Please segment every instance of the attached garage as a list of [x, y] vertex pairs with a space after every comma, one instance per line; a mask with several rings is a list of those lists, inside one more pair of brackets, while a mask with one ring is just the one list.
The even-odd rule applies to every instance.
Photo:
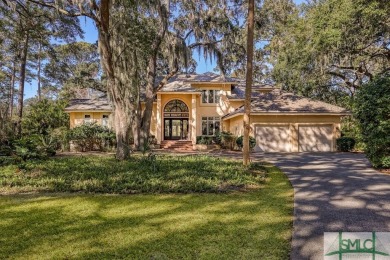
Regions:
[[328, 152], [332, 151], [333, 127], [332, 125], [326, 125], [322, 126], [316, 125], [310, 126], [300, 126], [298, 131], [299, 135], [298, 138], [298, 142], [299, 152]]
[[[295, 95], [291, 93], [284, 93], [279, 90], [274, 90], [268, 93], [262, 93], [252, 100], [250, 121], [252, 131], [250, 132], [256, 140], [256, 145], [254, 149], [257, 152], [331, 152], [336, 150], [335, 144], [336, 140], [340, 135], [340, 129], [341, 117], [351, 114], [343, 108], [322, 102], [313, 100]], [[240, 135], [243, 131], [243, 116], [244, 108], [240, 107], [233, 112], [223, 117], [224, 121], [228, 127], [226, 129], [236, 135]]]
[[291, 152], [290, 138], [291, 134], [288, 124], [287, 126], [257, 125], [255, 127], [255, 134], [254, 134], [256, 141], [256, 145], [254, 150], [260, 152]]

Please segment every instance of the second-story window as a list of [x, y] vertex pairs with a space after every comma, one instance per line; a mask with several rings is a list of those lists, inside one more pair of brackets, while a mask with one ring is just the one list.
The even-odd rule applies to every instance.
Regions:
[[91, 115], [87, 115], [89, 114], [85, 115], [84, 116], [84, 123], [91, 123]]
[[219, 103], [220, 101], [220, 97], [221, 91], [219, 90], [203, 90], [202, 93], [202, 103], [209, 103], [207, 104]]
[[109, 116], [107, 115], [103, 115], [102, 118], [102, 126], [107, 127], [108, 127], [108, 122]]

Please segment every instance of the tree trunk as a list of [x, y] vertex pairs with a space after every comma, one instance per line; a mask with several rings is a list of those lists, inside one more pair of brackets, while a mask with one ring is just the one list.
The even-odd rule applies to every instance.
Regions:
[[145, 150], [148, 141], [150, 130], [151, 120], [153, 108], [153, 103], [155, 94], [154, 91], [155, 74], [156, 68], [156, 63], [157, 55], [151, 58], [150, 59], [148, 68], [147, 79], [147, 85], [145, 93], [145, 107], [143, 112], [142, 121], [142, 125], [140, 133], [140, 149]]
[[114, 112], [115, 120], [114, 118], [115, 123], [116, 141], [117, 141], [116, 158], [119, 160], [123, 160], [128, 158], [130, 154], [129, 141], [129, 130], [130, 126], [128, 118], [128, 116], [124, 110], [122, 108], [120, 104], [117, 104], [113, 106], [115, 106]]
[[251, 96], [252, 88], [253, 70], [253, 66], [254, 32], [254, 0], [249, 0], [248, 9], [248, 16], [247, 27], [248, 25], [247, 34], [247, 57], [246, 80], [245, 100], [244, 105], [244, 116], [243, 123], [244, 127], [243, 150], [243, 165], [247, 166], [250, 162], [250, 156], [249, 152], [250, 152], [249, 142], [250, 124]]
[[17, 134], [20, 138], [22, 132], [22, 128], [21, 124], [23, 116], [23, 109], [24, 89], [25, 80], [26, 68], [27, 56], [29, 40], [29, 33], [25, 31], [25, 37], [24, 44], [21, 57], [20, 71], [19, 82], [18, 104], [18, 111], [17, 130]]
[[39, 44], [38, 60], [37, 77], [38, 94], [38, 99], [40, 102], [41, 98], [41, 57], [42, 45], [40, 42]]
[[126, 81], [122, 79], [127, 74], [120, 66], [120, 62], [117, 61], [115, 67], [113, 60], [113, 49], [111, 45], [112, 41], [117, 45], [117, 41], [111, 39], [112, 35], [115, 35], [116, 32], [112, 31], [110, 33], [110, 13], [112, 1], [108, 0], [101, 0], [99, 6], [100, 11], [98, 16], [95, 18], [95, 22], [98, 29], [98, 44], [102, 67], [106, 74], [107, 78], [107, 90], [114, 108], [113, 110], [114, 114], [114, 125], [116, 136], [117, 145], [116, 154], [116, 158], [119, 160], [123, 160], [128, 158], [130, 154], [129, 141], [130, 137], [131, 121], [132, 116], [130, 112], [131, 103], [130, 99], [124, 90], [124, 84]]
[[9, 94], [9, 118], [12, 119], [13, 114], [14, 98], [15, 79], [16, 77], [16, 65], [15, 67], [16, 62], [14, 59], [13, 64], [11, 78], [11, 82]]
[[[139, 150], [143, 148], [141, 145], [141, 117], [140, 115], [134, 115], [132, 119], [132, 126], [131, 124], [132, 135], [134, 143], [134, 148], [135, 150]], [[140, 109], [137, 111], [141, 111], [141, 107]], [[143, 142], [142, 144], [143, 146]]]
[[153, 106], [154, 99], [158, 88], [155, 84], [157, 61], [158, 52], [160, 48], [162, 42], [164, 38], [168, 27], [168, 21], [170, 0], [160, 2], [158, 10], [161, 20], [158, 32], [153, 42], [152, 47], [153, 52], [148, 61], [147, 78], [147, 84], [145, 94], [145, 109], [143, 112], [142, 121], [142, 125], [140, 133], [140, 148], [143, 149], [146, 147], [149, 138], [151, 121]]

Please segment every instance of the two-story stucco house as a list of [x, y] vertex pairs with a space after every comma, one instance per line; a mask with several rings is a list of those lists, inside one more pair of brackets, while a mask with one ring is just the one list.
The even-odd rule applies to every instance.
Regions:
[[[154, 103], [151, 128], [151, 134], [155, 136], [159, 144], [172, 140], [196, 144], [196, 136], [205, 135], [213, 136], [220, 131], [228, 131], [238, 136], [243, 134], [243, 108], [245, 88], [245, 82], [234, 78], [224, 78], [211, 72], [203, 74], [178, 75], [171, 79], [158, 93]], [[345, 109], [322, 102], [300, 97], [269, 86], [253, 86], [251, 114], [251, 135], [255, 137], [256, 143], [255, 151], [276, 152], [335, 151], [335, 139], [340, 136], [340, 123], [341, 117], [350, 114]], [[96, 99], [74, 99], [66, 109], [70, 116], [70, 127], [87, 122], [95, 121], [99, 124], [110, 126], [112, 118], [112, 109], [106, 97]]]

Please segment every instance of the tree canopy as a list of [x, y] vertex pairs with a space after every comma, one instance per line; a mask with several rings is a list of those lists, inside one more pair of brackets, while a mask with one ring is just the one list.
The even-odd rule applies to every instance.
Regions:
[[290, 13], [279, 33], [273, 39], [270, 47], [273, 65], [272, 75], [275, 81], [283, 85], [285, 89], [293, 90], [299, 93], [338, 103], [337, 98], [344, 95], [353, 96], [362, 85], [372, 80], [374, 76], [385, 73], [390, 70], [390, 6], [387, 1], [377, 0], [366, 1], [362, 0], [323, 0], [321, 1], [311, 1]]

